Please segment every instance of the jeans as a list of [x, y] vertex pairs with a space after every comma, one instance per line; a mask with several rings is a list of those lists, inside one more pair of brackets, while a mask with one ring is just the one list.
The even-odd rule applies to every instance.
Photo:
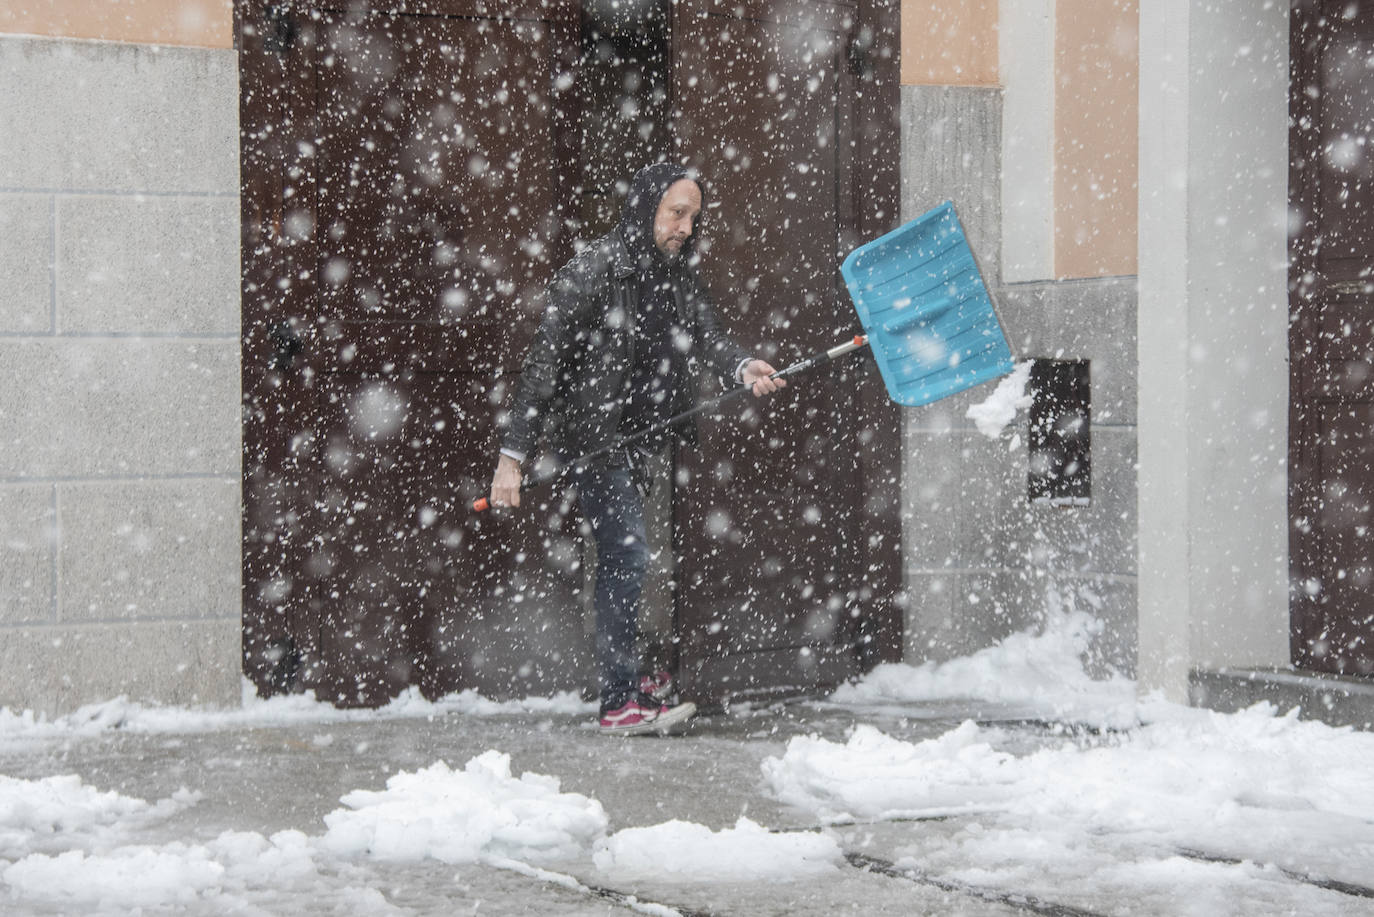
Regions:
[[591, 527], [597, 550], [597, 563], [594, 592], [598, 678], [602, 710], [616, 709], [631, 698], [638, 687], [638, 662], [636, 647], [640, 596], [648, 562], [648, 549], [643, 499], [627, 467], [600, 467], [581, 471], [575, 477], [582, 514]]

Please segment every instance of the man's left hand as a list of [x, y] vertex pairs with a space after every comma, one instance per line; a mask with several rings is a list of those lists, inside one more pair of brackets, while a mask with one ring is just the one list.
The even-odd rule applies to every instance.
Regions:
[[787, 385], [787, 380], [771, 378], [777, 371], [764, 360], [754, 359], [745, 365], [741, 373], [743, 383], [750, 386], [755, 397], [761, 397], [779, 390]]

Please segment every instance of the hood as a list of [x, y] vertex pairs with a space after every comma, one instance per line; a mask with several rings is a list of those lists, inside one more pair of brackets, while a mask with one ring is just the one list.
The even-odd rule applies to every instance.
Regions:
[[[675, 163], [659, 162], [640, 169], [633, 178], [623, 209], [619, 230], [626, 245], [632, 255], [642, 258], [649, 255], [662, 256], [653, 241], [653, 222], [659, 205], [668, 188], [681, 179], [688, 178], [696, 182], [703, 195], [703, 212], [704, 217], [704, 189], [699, 178], [694, 171]], [[694, 254], [696, 241], [700, 234], [700, 216], [693, 232], [683, 245], [679, 258], [689, 258]]]

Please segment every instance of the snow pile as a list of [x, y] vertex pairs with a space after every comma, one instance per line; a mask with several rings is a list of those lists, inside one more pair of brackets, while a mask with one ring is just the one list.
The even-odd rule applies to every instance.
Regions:
[[1100, 631], [1101, 623], [1082, 610], [1051, 613], [1040, 632], [1024, 631], [1013, 634], [996, 645], [967, 656], [943, 662], [914, 665], [898, 663], [879, 665], [859, 683], [839, 687], [830, 698], [833, 703], [864, 706], [969, 697], [1013, 706], [1017, 714], [1088, 723], [1110, 727], [1128, 727], [1137, 721], [1135, 682], [1114, 673], [1108, 680], [1094, 680], [1084, 672], [1083, 659], [1094, 636]]
[[35, 717], [32, 712], [15, 713], [7, 708], [0, 708], [0, 745], [14, 746], [27, 742], [95, 735], [113, 729], [155, 734], [166, 733], [186, 734], [236, 728], [257, 728], [394, 719], [419, 719], [450, 715], [485, 716], [519, 715], [576, 716], [589, 715], [597, 709], [595, 704], [582, 701], [574, 692], [561, 692], [550, 697], [497, 702], [486, 698], [470, 689], [431, 701], [424, 698], [417, 687], [410, 688], [379, 709], [341, 709], [317, 700], [311, 692], [260, 699], [251, 684], [245, 681], [241, 708], [229, 709], [193, 709], [144, 705], [123, 697], [87, 706], [51, 721]]
[[302, 877], [318, 879], [308, 837], [298, 832], [282, 832], [269, 839], [255, 833], [227, 832], [208, 844], [173, 843], [154, 845], [125, 843], [131, 835], [167, 819], [199, 801], [197, 795], [183, 791], [155, 803], [89, 787], [74, 775], [29, 781], [0, 776], [0, 884], [8, 889], [11, 900], [22, 900], [59, 908], [65, 913], [125, 912], [142, 908], [183, 907], [197, 900], [239, 905], [245, 893]]
[[[1373, 760], [1374, 735], [1298, 720], [1294, 712], [1280, 718], [1267, 703], [1231, 716], [1158, 704], [1149, 705], [1150, 724], [1091, 748], [1068, 745], [1011, 761], [994, 772], [1017, 791], [993, 815], [935, 843], [919, 836], [902, 861], [964, 881], [1020, 888], [1049, 896], [1055, 889], [1050, 874], [1073, 883], [1077, 876], [1064, 874], [1064, 863], [1078, 863], [1082, 880], [1104, 897], [1124, 892], [1138, 900], [1141, 912], [1207, 914], [1236, 912], [1236, 900], [1226, 892], [1268, 887], [1277, 912], [1346, 914], [1351, 902], [1306, 898], [1266, 863], [1308, 874], [1367, 885], [1374, 854], [1374, 769], [1353, 764]], [[1211, 851], [1241, 862], [1225, 869], [1188, 860], [1178, 854], [1190, 850]], [[1140, 897], [1148, 889], [1158, 901]]]
[[116, 793], [99, 791], [83, 783], [77, 775], [66, 775], [32, 781], [0, 776], [0, 857], [12, 859], [39, 849], [64, 849], [75, 841], [88, 842], [107, 837], [116, 829], [146, 825], [166, 818], [197, 802], [197, 796], [184, 791], [155, 804]]
[[315, 841], [299, 831], [280, 831], [269, 839], [257, 833], [229, 831], [204, 844], [174, 842], [158, 845], [125, 845], [102, 851], [70, 850], [56, 855], [32, 854], [8, 866], [0, 865], [0, 876], [13, 903], [22, 901], [60, 909], [59, 913], [106, 914], [143, 914], [147, 908], [159, 913], [296, 913], [302, 905], [293, 903], [283, 910], [280, 901], [310, 902], [312, 913], [342, 913], [362, 915], [394, 915], [398, 913], [376, 889], [340, 884], [315, 862]]
[[454, 771], [441, 762], [414, 773], [402, 772], [389, 779], [385, 791], [354, 791], [341, 799], [347, 807], [326, 815], [327, 832], [320, 840], [320, 849], [342, 856], [370, 856], [383, 861], [413, 863], [431, 859], [450, 864], [481, 863], [531, 874], [545, 874], [532, 864], [577, 860], [594, 848], [593, 861], [601, 871], [623, 877], [699, 881], [704, 875], [716, 880], [782, 880], [812, 877], [834, 870], [842, 855], [835, 839], [817, 832], [775, 834], [744, 817], [733, 828], [715, 832], [702, 825], [676, 820], [653, 826], [629, 828], [606, 837], [607, 817], [599, 801], [581, 795], [561, 792], [558, 778], [531, 773], [513, 778], [508, 755], [492, 749], [470, 760], [462, 772]]
[[[487, 863], [509, 869], [528, 869], [528, 863], [584, 857], [605, 833], [607, 820], [599, 801], [560, 791], [558, 779], [531, 773], [513, 778], [508, 755], [493, 750], [471, 759], [463, 771], [454, 772], [441, 762], [415, 773], [402, 772], [390, 778], [384, 791], [356, 791], [341, 798], [346, 807], [325, 816], [326, 833], [311, 837], [299, 831], [282, 831], [269, 838], [254, 832], [229, 831], [206, 843], [129, 844], [128, 835], [195, 802], [190, 793], [156, 803], [92, 789], [73, 776], [31, 781], [0, 778], [0, 884], [11, 898], [80, 913], [124, 913], [145, 908], [184, 909], [198, 902], [220, 912], [240, 911], [284, 888], [310, 897], [318, 889], [339, 889], [327, 875], [338, 868], [337, 857], [367, 856], [386, 862]], [[345, 889], [341, 913], [394, 913], [376, 891]]]
[[1148, 709], [1154, 722], [1090, 745], [1068, 742], [1020, 758], [993, 750], [1000, 731], [967, 722], [937, 738], [912, 744], [893, 739], [870, 727], [857, 727], [844, 745], [809, 736], [791, 739], [783, 756], [766, 759], [761, 770], [774, 796], [830, 822], [886, 819], [982, 809], [989, 818], [967, 824], [953, 844], [947, 836], [922, 855], [922, 869], [945, 869], [970, 881], [986, 882], [989, 874], [1012, 862], [1035, 869], [1042, 851], [1049, 862], [1064, 854], [1055, 844], [1087, 848], [1111, 837], [1155, 850], [1194, 848], [1230, 851], [1238, 858], [1272, 851], [1339, 844], [1354, 863], [1374, 862], [1374, 768], [1332, 766], [1331, 761], [1374, 761], [1374, 735], [1298, 720], [1295, 712], [1280, 718], [1267, 703], [1230, 716], [1153, 702]]
[[833, 824], [858, 820], [929, 817], [981, 809], [1006, 802], [1017, 790], [1012, 756], [994, 751], [977, 725], [969, 721], [937, 738], [914, 744], [895, 739], [866, 724], [855, 727], [845, 746], [814, 736], [792, 738], [782, 759], [771, 757], [762, 762], [763, 776], [773, 795], [785, 804], [813, 813], [824, 822]]
[[321, 843], [334, 854], [373, 856], [386, 861], [414, 862], [430, 859], [452, 864], [502, 859], [541, 862], [574, 857], [585, 851], [606, 830], [607, 818], [600, 803], [581, 795], [560, 792], [559, 779], [529, 772], [516, 779], [510, 774], [510, 756], [492, 749], [470, 760], [463, 771], [454, 771], [441, 762], [414, 773], [402, 772], [390, 778], [384, 791], [356, 791], [341, 798], [348, 809], [338, 809], [324, 817], [328, 830]]
[[216, 898], [227, 892], [242, 893], [253, 887], [317, 874], [307, 837], [299, 832], [286, 831], [269, 838], [250, 832], [228, 832], [206, 845], [175, 842], [160, 846], [138, 845], [123, 846], [102, 854], [73, 850], [53, 856], [34, 854], [17, 861], [0, 874], [16, 895], [35, 901], [69, 905], [132, 908], [184, 905], [200, 899]]
[[71, 851], [54, 856], [31, 855], [8, 867], [2, 874], [12, 893], [31, 900], [69, 906], [89, 905], [137, 908], [188, 904], [198, 899], [203, 893], [220, 887], [226, 868], [213, 860], [206, 848], [173, 844], [161, 849], [146, 847], [125, 848], [108, 855], [90, 856], [81, 851]]
[[1013, 421], [1018, 411], [1030, 406], [1032, 399], [1026, 392], [1032, 365], [1030, 360], [1016, 365], [1012, 372], [1001, 380], [992, 394], [985, 400], [968, 408], [966, 416], [974, 421], [979, 432], [992, 439], [998, 438], [1005, 427]]
[[700, 824], [674, 820], [654, 826], [624, 829], [601, 841], [593, 857], [598, 869], [622, 877], [670, 879], [698, 881], [707, 876], [713, 881], [780, 881], [815, 877], [834, 872], [843, 853], [834, 839], [819, 832], [774, 833], [742, 816], [733, 828], [715, 832]]

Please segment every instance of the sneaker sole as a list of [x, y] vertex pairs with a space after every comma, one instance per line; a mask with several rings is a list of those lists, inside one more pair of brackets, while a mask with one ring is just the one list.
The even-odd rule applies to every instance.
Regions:
[[604, 735], [628, 736], [657, 734], [665, 735], [688, 720], [697, 713], [695, 703], [685, 702], [671, 708], [665, 713], [650, 721], [629, 726], [598, 726], [600, 733]]

